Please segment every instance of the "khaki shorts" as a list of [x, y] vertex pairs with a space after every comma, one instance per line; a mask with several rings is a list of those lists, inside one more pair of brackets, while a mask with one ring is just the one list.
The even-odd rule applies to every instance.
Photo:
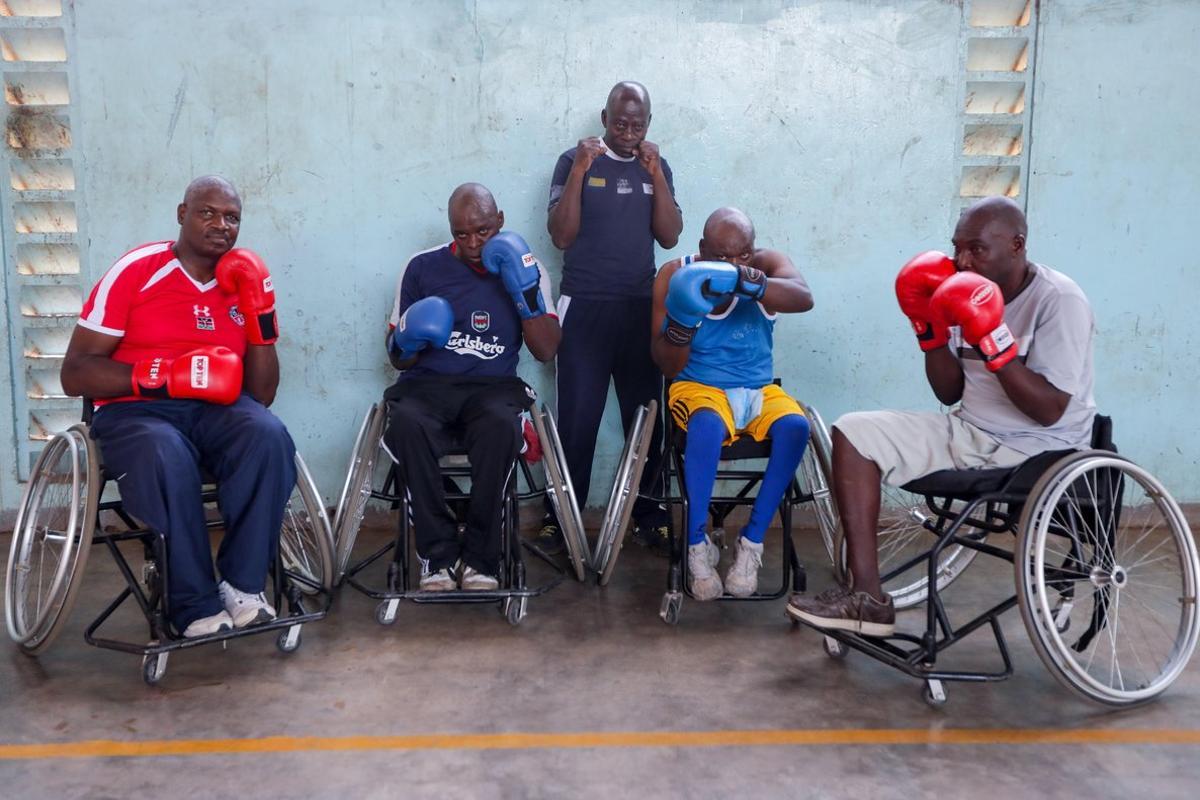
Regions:
[[724, 422], [727, 434], [724, 444], [728, 445], [741, 435], [747, 435], [760, 442], [768, 438], [770, 428], [778, 419], [791, 414], [804, 415], [798, 403], [778, 386], [770, 383], [762, 388], [763, 397], [761, 411], [742, 430], [735, 430], [733, 412], [725, 392], [721, 389], [690, 381], [682, 380], [671, 383], [668, 394], [668, 400], [671, 413], [677, 425], [686, 432], [688, 420], [693, 413], [702, 409], [714, 410]]
[[883, 482], [891, 486], [899, 486], [935, 471], [954, 469], [1002, 468], [1022, 464], [1029, 456], [1004, 445], [991, 435], [964, 421], [956, 415], [927, 412], [873, 411], [845, 414], [833, 424], [861, 454], [881, 468]]

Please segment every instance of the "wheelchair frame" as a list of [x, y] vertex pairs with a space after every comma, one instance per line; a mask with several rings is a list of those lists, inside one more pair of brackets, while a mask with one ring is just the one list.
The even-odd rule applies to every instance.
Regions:
[[[411, 501], [399, 477], [398, 465], [392, 463], [380, 489], [372, 485], [387, 407], [381, 402], [368, 409], [352, 459], [343, 494], [344, 507], [338, 512], [338, 552], [349, 558], [369, 498], [382, 500], [399, 513], [396, 537], [370, 554], [346, 567], [344, 581], [366, 596], [380, 601], [376, 609], [376, 621], [383, 625], [394, 624], [401, 599], [420, 604], [464, 604], [497, 603], [510, 625], [518, 625], [527, 614], [529, 599], [548, 592], [564, 580], [565, 571], [532, 543], [520, 539], [519, 503], [550, 495], [561, 518], [573, 521], [564, 525], [564, 533], [577, 532], [567, 538], [569, 556], [579, 576], [588, 562], [586, 539], [553, 424], [549, 411], [532, 409], [536, 428], [543, 443], [543, 458], [555, 461], [546, 465], [547, 487], [538, 489], [528, 464], [519, 454], [514, 460], [504, 482], [501, 530], [502, 565], [498, 590], [472, 590], [424, 591], [412, 587], [413, 554]], [[460, 489], [454, 479], [470, 477], [470, 465], [450, 463], [438, 467], [447, 484], [446, 501], [452, 505], [466, 505], [471, 494]], [[526, 586], [526, 566], [521, 554], [523, 548], [553, 568], [556, 575], [548, 582], [535, 587]], [[359, 579], [359, 574], [391, 551], [383, 588], [373, 588]], [[363, 449], [373, 442], [375, 456], [366, 456]], [[526, 492], [519, 491], [518, 476], [526, 482]], [[452, 459], [465, 456], [457, 449], [449, 454]]]
[[[167, 537], [142, 525], [124, 510], [121, 499], [101, 500], [108, 478], [101, 465], [99, 449], [90, 436], [91, 403], [84, 399], [84, 421], [55, 436], [35, 464], [15, 527], [6, 583], [8, 630], [25, 653], [33, 656], [47, 649], [61, 630], [73, 604], [91, 545], [105, 545], [127, 585], [85, 629], [84, 639], [89, 645], [142, 656], [142, 678], [149, 685], [157, 684], [165, 674], [170, 652], [278, 630], [276, 645], [287, 654], [301, 646], [301, 625], [323, 619], [331, 605], [332, 541], [328, 520], [303, 459], [296, 453], [297, 487], [310, 525], [315, 525], [316, 554], [306, 554], [299, 533], [288, 554], [277, 545], [270, 573], [273, 604], [281, 613], [269, 623], [188, 639], [176, 636], [169, 625]], [[19, 547], [40, 508], [39, 488], [60, 440], [72, 450], [74, 488], [68, 533], [46, 530], [28, 534], [60, 538], [69, 545], [74, 560], [56, 580], [66, 580], [66, 589], [52, 588], [49, 596], [63, 595], [52, 615], [24, 637], [19, 637], [15, 606]], [[111, 615], [132, 597], [149, 627], [149, 642], [144, 644], [96, 635]], [[140, 581], [118, 544], [133, 540], [141, 541], [145, 558]], [[123, 531], [105, 531], [100, 524], [101, 512], [114, 513], [128, 528]], [[303, 594], [321, 594], [321, 608], [305, 611]], [[206, 485], [200, 497], [205, 504], [217, 501], [216, 486]], [[299, 562], [318, 562], [322, 575], [304, 574], [307, 564]], [[220, 519], [207, 521], [209, 529], [223, 526]], [[289, 614], [282, 614], [282, 600], [286, 598]], [[285, 529], [291, 509], [291, 499], [285, 513]]]

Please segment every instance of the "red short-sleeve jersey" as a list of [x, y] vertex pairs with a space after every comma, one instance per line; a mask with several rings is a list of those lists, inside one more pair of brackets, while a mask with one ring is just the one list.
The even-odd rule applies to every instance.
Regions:
[[[173, 358], [202, 346], [225, 346], [243, 358], [246, 348], [243, 318], [237, 310], [237, 295], [224, 293], [214, 280], [201, 284], [187, 273], [173, 253], [173, 242], [165, 241], [143, 245], [127, 253], [114, 264], [93, 288], [83, 307], [78, 326], [121, 339], [111, 356], [114, 360], [131, 364], [146, 358], [161, 357]], [[141, 399], [131, 395], [116, 400]]]

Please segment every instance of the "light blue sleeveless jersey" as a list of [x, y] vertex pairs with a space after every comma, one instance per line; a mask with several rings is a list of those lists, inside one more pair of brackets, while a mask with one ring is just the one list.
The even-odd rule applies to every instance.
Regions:
[[[760, 304], [743, 297], [735, 296], [724, 313], [707, 315], [693, 338], [689, 360], [677, 379], [691, 381], [722, 389], [743, 387], [757, 388], [770, 384], [773, 378], [773, 331], [776, 315], [768, 314]], [[684, 256], [682, 269], [686, 269], [698, 256]]]

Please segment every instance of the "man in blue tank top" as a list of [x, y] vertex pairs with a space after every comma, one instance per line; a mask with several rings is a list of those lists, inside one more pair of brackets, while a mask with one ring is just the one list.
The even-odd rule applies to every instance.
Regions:
[[[386, 341], [390, 361], [401, 373], [385, 394], [389, 416], [384, 441], [412, 498], [416, 545], [421, 567], [420, 589], [430, 591], [496, 589], [501, 557], [500, 524], [504, 482], [523, 443], [521, 413], [529, 408], [536, 395], [515, 373], [523, 342], [540, 362], [553, 358], [561, 336], [548, 278], [520, 236], [501, 230], [505, 219], [487, 188], [470, 182], [457, 188], [447, 202], [452, 241], [414, 255], [400, 277]], [[446, 503], [438, 461], [457, 435], [467, 450], [471, 468], [471, 493], [465, 536], [459, 542], [456, 520]]]
[[[651, 116], [650, 98], [644, 86], [633, 81], [614, 85], [602, 112], [603, 138], [587, 137], [559, 157], [552, 179], [548, 209], [548, 229], [555, 245], [564, 250], [562, 293], [558, 308], [564, 337], [556, 360], [558, 424], [567, 464], [580, 505], [586, 505], [596, 441], [611, 379], [614, 386], [626, 434], [638, 407], [662, 396], [662, 377], [649, 356], [651, 293], [655, 268], [654, 245], [673, 248], [682, 229], [681, 211], [675, 201], [672, 171], [655, 144], [645, 139]], [[634, 507], [635, 540], [666, 553], [666, 512], [656, 504], [642, 500]], [[661, 449], [661, 424], [654, 426], [650, 461], [644, 472], [643, 494], [659, 494], [652, 486]], [[551, 551], [560, 547], [561, 535], [547, 505], [547, 521], [538, 542]]]
[[[754, 225], [742, 211], [722, 207], [707, 218], [698, 254], [664, 264], [654, 282], [652, 356], [666, 377], [673, 380], [668, 395], [669, 410], [676, 424], [687, 432], [684, 483], [689, 503], [686, 523], [689, 591], [698, 600], [712, 600], [725, 593], [744, 598], [756, 592], [765, 532], [799, 464], [808, 440], [809, 426], [801, 407], [773, 382], [773, 329], [778, 313], [806, 312], [813, 307], [812, 293], [791, 260], [780, 252], [756, 248]], [[748, 521], [737, 541], [735, 558], [723, 582], [715, 569], [721, 556], [705, 529], [721, 448], [741, 436], [771, 441], [771, 455]]]

